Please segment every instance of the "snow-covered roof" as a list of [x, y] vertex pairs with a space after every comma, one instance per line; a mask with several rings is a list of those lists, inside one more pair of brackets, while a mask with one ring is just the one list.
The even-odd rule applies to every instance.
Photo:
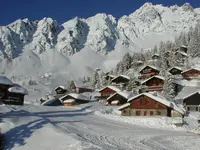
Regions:
[[12, 86], [13, 85], [12, 81], [7, 78], [6, 76], [0, 75], [0, 84], [4, 85], [8, 85]]
[[122, 90], [120, 90], [120, 89], [115, 86], [108, 85], [110, 86], [107, 86], [99, 90], [99, 92], [105, 90], [103, 89], [109, 88], [117, 92]]
[[173, 99], [177, 100], [181, 100], [186, 97], [193, 93], [197, 93], [196, 92], [200, 91], [200, 87], [192, 86], [186, 86], [182, 88], [180, 92], [178, 92], [177, 96]]
[[66, 95], [61, 97], [60, 100], [63, 100], [65, 97], [70, 96], [76, 99], [87, 100], [89, 100], [89, 98], [81, 94], [73, 93], [68, 94]]
[[200, 91], [195, 91], [197, 92], [194, 92], [182, 98], [185, 99], [191, 96], [196, 94], [200, 94]]
[[186, 48], [188, 47], [185, 45], [181, 45], [181, 47]]
[[62, 90], [66, 89], [66, 87], [61, 85], [57, 87], [53, 90], [57, 90], [59, 88], [64, 89]]
[[112, 81], [119, 77], [122, 77], [127, 79], [130, 80], [130, 77], [125, 75], [118, 75], [120, 76], [116, 76], [116, 77], [112, 79]]
[[156, 53], [152, 55], [152, 57], [155, 56], [160, 56], [158, 55], [160, 54]]
[[161, 76], [155, 75], [157, 76], [153, 76], [143, 81], [142, 84], [143, 84], [152, 79], [153, 78], [158, 78], [162, 80], [165, 80], [165, 78]]
[[123, 105], [118, 108], [118, 110], [121, 110], [131, 105], [129, 104], [131, 103], [127, 103]]
[[132, 100], [137, 98], [143, 95], [148, 97], [154, 100], [167, 106], [181, 113], [182, 114], [184, 114], [184, 111], [180, 108], [173, 102], [169, 101], [165, 98], [159, 95], [154, 95], [150, 93], [142, 93], [140, 94], [135, 96], [129, 99], [128, 98], [128, 102], [132, 101]]
[[26, 95], [28, 95], [28, 90], [17, 84], [15, 84], [7, 90], [12, 93], [18, 93]]
[[81, 81], [73, 81], [73, 82], [77, 88], [84, 88], [89, 89], [93, 89], [89, 83], [84, 83]]
[[169, 71], [173, 69], [181, 70], [182, 72], [183, 69], [179, 67], [176, 66], [171, 68], [170, 67]]
[[175, 52], [178, 53], [179, 53], [185, 56], [188, 56], [188, 54], [184, 52], [180, 51]]
[[182, 74], [186, 72], [194, 69], [195, 70], [196, 70], [200, 71], [200, 69], [198, 68], [189, 68], [191, 69], [184, 70], [182, 73]]
[[41, 104], [44, 106], [50, 105], [56, 101], [60, 99], [54, 98], [53, 99], [47, 100]]
[[73, 99], [68, 99], [63, 102], [65, 103], [71, 103], [76, 101]]
[[147, 65], [143, 67], [139, 72], [141, 72], [144, 68], [149, 67], [155, 70], [159, 71], [161, 70], [156, 67], [151, 65]]
[[113, 94], [109, 97], [106, 99], [108, 100], [118, 94], [127, 99], [131, 96], [132, 96], [132, 93], [127, 91], [119, 91]]
[[195, 87], [199, 87], [200, 83], [200, 81], [197, 79], [189, 80], [181, 79], [179, 80], [175, 80], [174, 83], [184, 86]]
[[108, 76], [114, 78], [117, 76], [113, 75], [110, 74], [106, 76]]

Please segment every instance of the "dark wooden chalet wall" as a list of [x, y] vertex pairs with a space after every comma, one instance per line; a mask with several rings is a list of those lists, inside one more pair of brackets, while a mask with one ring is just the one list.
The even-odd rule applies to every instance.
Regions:
[[111, 95], [117, 92], [115, 92], [115, 91], [109, 88], [105, 88], [104, 90], [100, 91], [101, 97], [102, 98], [107, 98]]
[[151, 79], [145, 83], [144, 84], [144, 85], [151, 86], [157, 86], [164, 85], [164, 81], [162, 79], [156, 78], [155, 77]]
[[198, 93], [195, 94], [183, 100], [183, 103], [186, 105], [200, 105], [200, 94]]
[[111, 102], [115, 100], [119, 100], [119, 105], [125, 104], [127, 101], [127, 99], [122, 96], [118, 94], [116, 94], [116, 95], [109, 99], [108, 102], [110, 105], [111, 103]]
[[200, 71], [199, 71], [195, 69], [192, 69], [186, 72], [182, 73], [182, 76], [185, 78], [195, 77], [200, 76]]
[[148, 66], [147, 66], [142, 70], [140, 72], [140, 77], [139, 78], [143, 80], [144, 80], [152, 76], [160, 74], [159, 73], [159, 71], [152, 68]]
[[129, 82], [129, 79], [124, 78], [120, 76], [119, 77], [113, 80], [112, 81], [112, 82], [117, 84], [121, 83], [125, 83]]
[[146, 96], [143, 95], [131, 101], [131, 108], [138, 109], [167, 109], [167, 106], [164, 105]]

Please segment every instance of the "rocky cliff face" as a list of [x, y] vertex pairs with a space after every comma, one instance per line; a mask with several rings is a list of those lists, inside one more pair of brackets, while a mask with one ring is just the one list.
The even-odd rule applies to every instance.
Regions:
[[33, 50], [37, 55], [54, 48], [66, 56], [72, 55], [78, 52], [86, 46], [101, 54], [107, 54], [116, 48], [116, 43], [121, 43], [121, 46], [127, 47], [134, 51], [134, 50], [152, 46], [161, 40], [173, 39], [174, 35], [182, 31], [186, 31], [200, 21], [200, 9], [194, 9], [191, 5], [187, 3], [180, 7], [176, 5], [169, 7], [165, 7], [161, 5], [154, 5], [150, 3], [145, 3], [143, 6], [128, 16], [123, 16], [117, 21], [113, 16], [104, 14], [98, 14], [87, 19], [75, 18], [66, 22], [59, 26], [56, 21], [50, 18], [45, 18], [39, 21], [34, 21], [32, 22], [27, 19], [22, 20], [18, 20], [6, 26], [0, 26], [0, 59], [8, 58], [12, 59], [18, 57], [25, 50]]

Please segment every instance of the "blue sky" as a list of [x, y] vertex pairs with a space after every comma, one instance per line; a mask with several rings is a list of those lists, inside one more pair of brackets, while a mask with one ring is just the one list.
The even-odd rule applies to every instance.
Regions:
[[119, 18], [120, 16], [132, 13], [146, 2], [151, 2], [154, 4], [162, 4], [167, 6], [176, 4], [181, 5], [185, 3], [185, 2], [189, 2], [193, 7], [200, 7], [200, 0], [188, 0], [190, 1], [182, 0], [148, 0], [150, 1], [142, 0], [0, 0], [1, 4], [0, 5], [0, 25], [5, 25], [14, 21], [21, 18], [28, 18], [31, 20], [38, 20], [44, 17], [50, 17], [58, 21], [59, 24], [64, 22], [76, 16], [86, 18], [102, 12], [113, 15], [114, 17]]

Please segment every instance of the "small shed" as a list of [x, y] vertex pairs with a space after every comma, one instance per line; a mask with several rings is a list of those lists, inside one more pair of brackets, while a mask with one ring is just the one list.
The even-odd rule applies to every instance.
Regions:
[[185, 45], [182, 45], [179, 49], [179, 51], [186, 53], [187, 53], [188, 49], [189, 48]]
[[139, 71], [139, 75], [140, 74], [138, 78], [142, 80], [144, 80], [151, 77], [159, 74], [160, 72], [160, 70], [154, 66], [148, 65], [144, 67]]
[[101, 99], [106, 99], [113, 94], [117, 92], [121, 91], [118, 87], [114, 86], [107, 86], [99, 90], [99, 92], [101, 95]]
[[128, 103], [121, 106], [119, 109], [120, 110], [122, 115], [125, 116], [160, 116], [177, 117], [183, 117], [184, 115], [184, 111], [173, 102], [167, 100], [163, 97], [156, 94], [156, 95], [149, 93], [141, 93], [141, 94], [134, 96], [129, 99], [128, 98]]
[[75, 99], [66, 99], [68, 100], [64, 100], [63, 104], [64, 102], [64, 106], [72, 106], [76, 105], [76, 103]]
[[178, 67], [173, 67], [169, 69], [169, 73], [173, 75], [180, 75], [182, 72], [183, 71], [182, 68]]

